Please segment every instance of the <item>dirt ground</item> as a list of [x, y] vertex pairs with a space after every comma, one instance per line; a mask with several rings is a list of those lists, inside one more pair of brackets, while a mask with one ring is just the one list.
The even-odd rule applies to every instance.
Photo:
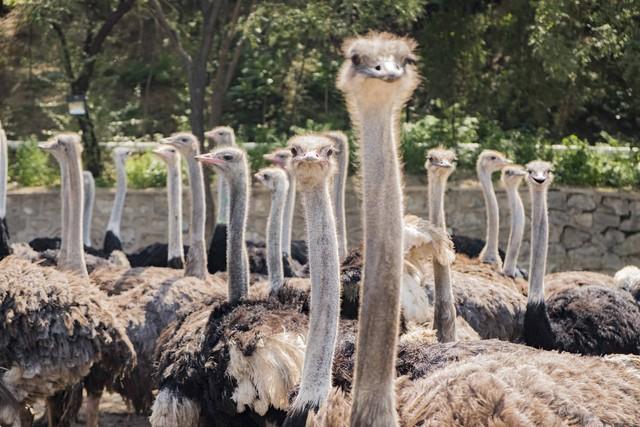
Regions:
[[[100, 403], [100, 427], [150, 427], [147, 417], [142, 416], [138, 416], [130, 412], [120, 396], [118, 395], [105, 392]], [[74, 427], [85, 426], [85, 406], [83, 402], [83, 406], [80, 412], [78, 422], [73, 424]], [[44, 407], [35, 408], [37, 419], [44, 411]]]

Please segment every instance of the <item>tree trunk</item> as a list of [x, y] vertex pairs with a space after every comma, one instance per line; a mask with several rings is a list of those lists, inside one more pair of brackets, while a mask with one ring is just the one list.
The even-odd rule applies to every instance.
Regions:
[[[189, 87], [190, 97], [190, 106], [191, 110], [189, 118], [192, 132], [199, 140], [201, 152], [205, 152], [204, 123], [204, 114], [206, 79], [206, 63], [201, 63], [195, 60], [190, 71]], [[207, 241], [213, 232], [215, 215], [213, 213], [215, 209], [211, 187], [211, 170], [206, 167], [203, 170], [203, 174], [205, 193], [205, 206], [206, 212], [205, 233]]]
[[101, 151], [95, 132], [94, 125], [88, 110], [85, 116], [78, 116], [78, 121], [82, 134], [83, 146], [84, 144], [83, 156], [84, 168], [90, 171], [96, 177], [100, 176], [102, 172]]

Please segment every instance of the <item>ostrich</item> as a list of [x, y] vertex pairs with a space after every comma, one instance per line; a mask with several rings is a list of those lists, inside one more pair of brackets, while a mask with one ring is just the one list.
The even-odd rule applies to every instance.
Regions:
[[505, 276], [515, 279], [517, 275], [517, 261], [524, 232], [525, 216], [523, 204], [518, 191], [519, 186], [526, 173], [522, 167], [518, 166], [507, 166], [502, 169], [501, 180], [506, 191], [510, 212], [510, 231], [506, 254], [504, 259], [503, 272]]
[[92, 248], [91, 233], [91, 228], [93, 213], [95, 198], [95, 181], [93, 175], [90, 171], [83, 171], [84, 199], [83, 235], [83, 243], [86, 248]]
[[275, 294], [281, 289], [284, 284], [284, 271], [282, 255], [282, 227], [283, 217], [289, 185], [287, 175], [284, 170], [277, 168], [264, 168], [254, 175], [261, 183], [271, 191], [271, 204], [266, 233], [267, 235], [267, 260], [269, 280], [269, 290], [270, 294]]
[[[399, 323], [401, 284], [403, 265], [403, 222], [402, 189], [397, 151], [400, 111], [415, 89], [419, 79], [415, 69], [414, 42], [384, 33], [373, 33], [368, 37], [349, 40], [342, 46], [346, 59], [339, 73], [336, 85], [345, 95], [352, 120], [356, 125], [361, 143], [361, 153], [364, 189], [363, 201], [364, 223], [364, 273], [360, 306], [356, 361], [353, 391], [354, 403], [351, 413], [351, 425], [371, 425], [390, 426], [397, 425], [394, 394], [394, 372], [395, 352], [380, 349], [395, 349]], [[369, 355], [361, 349], [379, 349]]]
[[103, 248], [103, 252], [108, 256], [112, 251], [117, 250], [122, 251], [123, 247], [121, 239], [121, 221], [127, 189], [127, 179], [125, 165], [127, 159], [131, 153], [130, 149], [123, 147], [117, 147], [113, 150], [112, 155], [117, 174], [116, 187], [116, 192], [111, 212], [104, 239]]
[[498, 253], [499, 213], [497, 200], [491, 179], [491, 175], [495, 172], [512, 163], [501, 153], [491, 150], [484, 150], [478, 158], [476, 166], [477, 174], [483, 191], [483, 195], [487, 212], [487, 226], [486, 243], [480, 254], [480, 261], [494, 266], [501, 267], [502, 261]]
[[547, 191], [553, 179], [552, 165], [542, 161], [534, 161], [527, 164], [527, 182], [530, 191], [532, 208], [531, 249], [528, 301], [524, 322], [524, 337], [527, 344], [534, 347], [584, 354], [602, 355], [612, 353], [625, 353], [640, 354], [640, 309], [628, 292], [619, 289], [592, 285], [565, 289], [554, 293], [545, 300], [544, 287], [548, 240]]
[[[228, 210], [229, 188], [223, 177], [219, 176], [217, 180], [217, 194], [218, 198], [217, 207], [216, 224], [209, 248], [207, 266], [209, 273], [213, 274], [219, 271], [224, 271], [226, 267], [226, 252], [227, 226], [229, 215]], [[231, 127], [223, 126], [219, 126], [205, 133], [205, 137], [214, 144], [214, 147], [223, 147], [236, 146], [235, 133]]]
[[[61, 134], [41, 146], [67, 160], [60, 165], [65, 168], [70, 190], [67, 211], [69, 228], [66, 235], [68, 239], [65, 273], [42, 267], [14, 257], [3, 260], [1, 282], [5, 288], [0, 293], [0, 299], [5, 310], [0, 316], [4, 323], [2, 330], [6, 334], [0, 338], [3, 349], [0, 353], [0, 365], [13, 367], [4, 373], [1, 380], [7, 389], [12, 390], [16, 401], [26, 403], [46, 397], [49, 402], [49, 424], [68, 423], [62, 412], [62, 399], [54, 394], [80, 381], [92, 366], [100, 365], [111, 371], [116, 379], [135, 363], [135, 353], [120, 323], [111, 314], [113, 307], [105, 301], [104, 295], [89, 282], [85, 265], [82, 243], [83, 191], [80, 158], [82, 149], [78, 134]], [[33, 318], [41, 318], [33, 323]]]
[[301, 265], [306, 265], [308, 261], [307, 245], [305, 240], [292, 240], [292, 234], [296, 195], [296, 181], [295, 176], [290, 172], [292, 155], [288, 148], [279, 148], [270, 153], [262, 156], [271, 163], [280, 167], [286, 171], [289, 181], [289, 189], [286, 202], [283, 226], [283, 251], [296, 261]]
[[0, 121], [0, 260], [12, 253], [12, 249], [10, 245], [10, 237], [8, 227], [6, 221], [6, 207], [8, 178], [8, 146], [5, 132]]
[[345, 202], [346, 181], [347, 181], [349, 161], [349, 146], [347, 137], [343, 132], [335, 131], [329, 131], [324, 134], [333, 140], [336, 153], [336, 157], [338, 165], [336, 174], [333, 183], [333, 205], [335, 214], [338, 240], [339, 255], [341, 261], [345, 259], [348, 248], [348, 243], [346, 225]]
[[[497, 338], [507, 340], [520, 340], [522, 333], [522, 327], [525, 305], [525, 300], [521, 293], [514, 289], [513, 280], [502, 276], [493, 270], [493, 267], [483, 264], [477, 264], [475, 269], [469, 268], [469, 263], [458, 264], [454, 261], [451, 274], [452, 287], [457, 313], [464, 318], [482, 338]], [[429, 181], [429, 213], [431, 222], [446, 230], [444, 200], [446, 183], [455, 168], [455, 155], [451, 150], [433, 149], [428, 152], [426, 165]], [[432, 278], [449, 274], [447, 265], [440, 266], [434, 265]], [[434, 316], [436, 320], [443, 316], [447, 318], [452, 312], [450, 308], [442, 313], [436, 304]], [[427, 287], [431, 288], [431, 280], [426, 280]]]
[[164, 162], [167, 167], [167, 189], [168, 211], [168, 243], [154, 243], [145, 247], [134, 253], [126, 255], [132, 267], [167, 267], [181, 270], [184, 266], [184, 253], [188, 251], [188, 247], [183, 246], [182, 229], [182, 183], [180, 161], [180, 154], [174, 147], [162, 146], [151, 152]]

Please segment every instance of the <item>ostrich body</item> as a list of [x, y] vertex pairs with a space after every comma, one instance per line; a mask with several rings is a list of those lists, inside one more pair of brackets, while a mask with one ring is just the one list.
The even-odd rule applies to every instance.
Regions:
[[[443, 306], [435, 305], [435, 323], [447, 324], [447, 320], [456, 313], [465, 319], [472, 328], [483, 338], [497, 338], [507, 340], [519, 340], [522, 335], [522, 327], [525, 305], [525, 298], [511, 286], [504, 285], [466, 268], [464, 273], [456, 270], [456, 262], [454, 262], [450, 273], [448, 265], [433, 265], [433, 281], [427, 273], [425, 283], [428, 289], [433, 285], [437, 295], [436, 279], [440, 279], [440, 283], [447, 283], [442, 279], [450, 276], [451, 290], [443, 289], [447, 296], [452, 291], [455, 304], [455, 311], [448, 301], [449, 297], [441, 301]], [[451, 150], [433, 149], [428, 152], [426, 164], [429, 180], [429, 214], [432, 221], [444, 230], [446, 226], [444, 204], [446, 182], [455, 169], [455, 155]], [[477, 264], [481, 270], [493, 270], [493, 267], [485, 264]], [[513, 280], [500, 276], [496, 271], [495, 275], [509, 285]], [[460, 265], [467, 267], [469, 263], [465, 263]]]
[[615, 288], [596, 286], [585, 286], [565, 289], [557, 292], [545, 299], [544, 287], [548, 240], [547, 190], [553, 179], [551, 166], [548, 162], [534, 161], [527, 165], [527, 182], [530, 191], [532, 210], [531, 254], [528, 301], [524, 322], [524, 337], [528, 345], [545, 349], [553, 349], [583, 354], [601, 355], [611, 353], [625, 353], [640, 354], [640, 309], [629, 293]]
[[[399, 416], [404, 426], [441, 425], [476, 426], [539, 425], [634, 425], [640, 417], [637, 401], [640, 397], [639, 370], [614, 360], [523, 349], [514, 351], [510, 347], [507, 351], [462, 358], [460, 362], [449, 364], [443, 369], [431, 370], [429, 375], [421, 379], [413, 380], [406, 376], [396, 381]], [[348, 415], [352, 400], [340, 390], [334, 390], [328, 400], [316, 416], [308, 420], [307, 427], [348, 427]], [[474, 343], [459, 343], [468, 346]]]
[[116, 179], [116, 192], [108, 224], [106, 229], [103, 246], [103, 252], [108, 256], [112, 251], [117, 250], [122, 251], [123, 247], [121, 237], [121, 221], [127, 189], [127, 179], [125, 167], [126, 160], [131, 153], [129, 149], [124, 147], [117, 147], [113, 150], [112, 154], [117, 176]]

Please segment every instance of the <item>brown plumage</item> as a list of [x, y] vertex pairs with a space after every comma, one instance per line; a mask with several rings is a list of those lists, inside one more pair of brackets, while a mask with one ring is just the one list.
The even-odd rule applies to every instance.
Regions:
[[528, 283], [525, 279], [520, 277], [512, 278], [506, 276], [492, 266], [484, 263], [478, 258], [470, 258], [464, 254], [456, 253], [456, 260], [452, 265], [452, 270], [459, 273], [471, 275], [482, 278], [492, 283], [505, 286], [516, 291], [525, 296], [527, 295], [528, 287]]
[[[587, 425], [635, 425], [640, 417], [640, 371], [623, 361], [523, 349], [512, 352], [503, 352], [481, 355], [447, 366], [422, 379], [412, 380], [407, 376], [397, 379], [397, 405], [401, 426], [428, 425], [486, 426]], [[328, 402], [315, 417], [309, 417], [307, 426], [349, 426], [349, 397], [339, 390], [333, 390]]]
[[566, 289], [587, 286], [615, 287], [614, 279], [610, 276], [602, 273], [585, 271], [568, 271], [566, 272], [550, 273], [545, 276], [544, 281], [545, 292], [549, 295]]
[[113, 314], [114, 310], [103, 294], [87, 280], [70, 273], [63, 273], [51, 268], [42, 267], [15, 257], [7, 257], [0, 264], [0, 366], [7, 369], [0, 378], [6, 388], [21, 405], [51, 396], [56, 392], [81, 381], [96, 363], [110, 370], [116, 379], [126, 373], [135, 363], [136, 358], [133, 347], [120, 322]]
[[112, 295], [110, 300], [115, 312], [122, 321], [138, 356], [138, 365], [125, 375], [116, 379], [107, 371], [94, 370], [86, 383], [87, 389], [92, 395], [100, 395], [103, 388], [107, 387], [116, 391], [132, 404], [137, 414], [145, 414], [149, 412], [153, 399], [152, 390], [156, 387], [153, 378], [155, 372], [153, 359], [156, 343], [161, 333], [177, 316], [190, 311], [200, 303], [224, 299], [226, 295], [226, 283], [213, 275], [205, 281], [192, 277], [183, 277], [182, 271], [169, 268], [147, 267], [130, 269], [102, 269], [92, 273], [91, 278], [100, 289]]

